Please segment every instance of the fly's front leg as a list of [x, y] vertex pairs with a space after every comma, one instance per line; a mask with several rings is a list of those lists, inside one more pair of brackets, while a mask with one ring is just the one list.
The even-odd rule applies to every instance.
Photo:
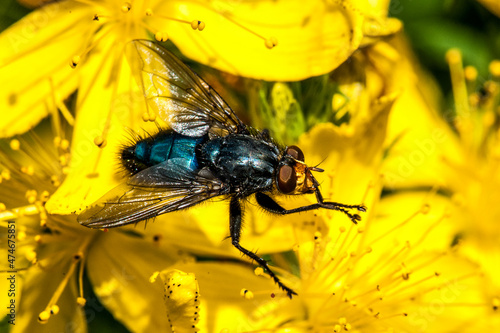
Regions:
[[351, 214], [347, 209], [355, 209], [361, 212], [366, 212], [366, 206], [362, 205], [348, 205], [335, 202], [325, 202], [321, 193], [317, 187], [315, 192], [318, 202], [322, 208], [330, 209], [339, 211], [345, 214], [350, 218], [353, 223], [358, 224], [356, 223], [362, 219], [358, 214]]
[[355, 209], [362, 212], [366, 212], [366, 207], [363, 205], [347, 205], [339, 203], [333, 202], [325, 202], [319, 190], [316, 190], [316, 195], [318, 203], [292, 209], [286, 209], [281, 206], [269, 196], [265, 194], [260, 192], [256, 193], [256, 199], [259, 205], [268, 211], [275, 214], [284, 215], [307, 211], [313, 210], [321, 208], [329, 209], [338, 211], [343, 213], [349, 217], [354, 224], [357, 224], [362, 218], [357, 214], [353, 214], [348, 211], [348, 209]]
[[288, 297], [292, 298], [292, 295], [297, 295], [294, 291], [283, 284], [275, 274], [269, 267], [267, 261], [260, 257], [256, 254], [244, 248], [239, 244], [241, 227], [242, 219], [242, 210], [241, 205], [239, 201], [236, 197], [232, 197], [230, 203], [230, 233], [233, 245], [241, 252], [255, 261], [268, 273], [278, 286], [282, 289], [287, 293]]

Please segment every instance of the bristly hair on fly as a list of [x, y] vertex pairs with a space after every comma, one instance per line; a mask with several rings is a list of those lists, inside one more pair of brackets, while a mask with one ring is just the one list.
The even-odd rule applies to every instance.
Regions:
[[152, 133], [142, 128], [142, 134], [135, 131], [129, 128], [126, 129], [127, 134], [124, 143], [121, 144], [117, 153], [117, 163], [116, 165], [117, 173], [121, 174], [126, 177], [135, 175], [137, 173], [149, 167], [136, 158], [135, 149], [138, 143], [146, 141], [151, 142], [162, 132], [170, 129], [168, 129], [155, 122], [157, 129]]

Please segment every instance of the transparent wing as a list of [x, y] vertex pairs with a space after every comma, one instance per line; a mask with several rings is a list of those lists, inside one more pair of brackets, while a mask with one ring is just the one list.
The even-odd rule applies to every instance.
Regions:
[[212, 89], [209, 85], [174, 55], [160, 46], [150, 41], [144, 40], [134, 40], [127, 45], [127, 58], [139, 85], [141, 85], [149, 106], [178, 133], [194, 137], [202, 136], [208, 133], [220, 136], [245, 131], [246, 127], [216, 91]]
[[221, 182], [215, 179], [204, 177], [187, 171], [181, 166], [176, 164], [174, 159], [146, 169], [131, 177], [129, 181], [116, 187], [101, 198], [90, 207], [85, 210], [78, 216], [78, 220], [82, 225], [93, 228], [103, 228], [116, 227], [145, 220], [165, 213], [187, 208], [215, 196], [222, 194], [223, 187]]

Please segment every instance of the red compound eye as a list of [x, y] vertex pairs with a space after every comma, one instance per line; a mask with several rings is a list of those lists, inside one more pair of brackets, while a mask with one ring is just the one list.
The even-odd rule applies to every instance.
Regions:
[[290, 155], [292, 157], [296, 160], [303, 162], [304, 162], [304, 155], [301, 149], [298, 147], [294, 145], [293, 146], [289, 146], [286, 151], [286, 154]]
[[291, 193], [295, 190], [297, 183], [297, 177], [294, 169], [287, 165], [283, 165], [285, 166], [280, 167], [278, 175], [278, 187], [279, 191], [285, 194], [287, 194]]

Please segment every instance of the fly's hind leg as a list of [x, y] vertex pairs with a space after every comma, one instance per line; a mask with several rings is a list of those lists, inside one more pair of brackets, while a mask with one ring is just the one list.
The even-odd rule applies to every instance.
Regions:
[[242, 210], [241, 205], [239, 201], [236, 197], [232, 197], [230, 203], [230, 233], [233, 245], [242, 253], [258, 263], [271, 277], [278, 286], [286, 292], [288, 297], [292, 298], [292, 296], [297, 294], [291, 289], [283, 284], [280, 280], [275, 274], [269, 267], [267, 261], [260, 257], [256, 254], [244, 248], [239, 244], [241, 227], [242, 223]]

